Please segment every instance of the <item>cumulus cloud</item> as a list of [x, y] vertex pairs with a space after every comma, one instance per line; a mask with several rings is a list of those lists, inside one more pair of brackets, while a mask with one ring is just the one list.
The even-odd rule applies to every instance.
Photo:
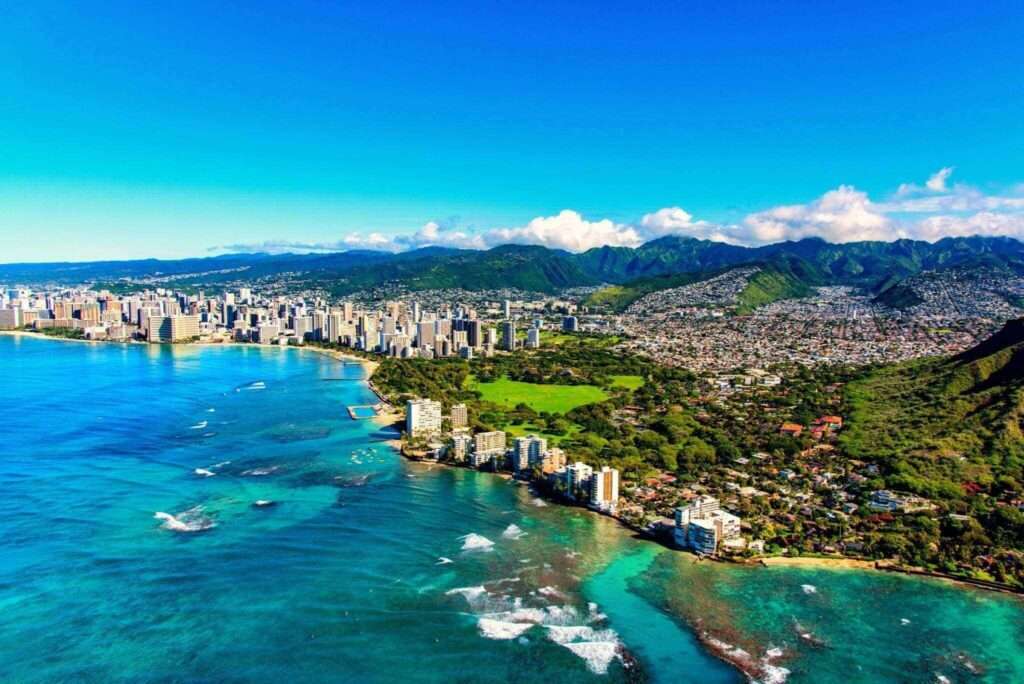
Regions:
[[865, 240], [891, 240], [902, 236], [896, 224], [873, 204], [867, 195], [851, 186], [844, 185], [826, 193], [819, 199], [807, 204], [781, 206], [748, 215], [743, 222], [745, 241], [759, 244], [801, 239], [809, 237], [820, 237], [830, 242], [840, 243]]
[[907, 238], [933, 241], [949, 236], [988, 235], [1024, 238], [1024, 184], [1020, 184], [1001, 194], [989, 194], [969, 185], [948, 183], [955, 167], [947, 166], [930, 176], [923, 185], [904, 183], [887, 198], [877, 202], [851, 185], [842, 185], [805, 204], [781, 205], [752, 213], [736, 223], [720, 223], [696, 218], [680, 206], [669, 206], [643, 215], [637, 222], [621, 223], [606, 218], [590, 219], [568, 208], [554, 215], [537, 217], [520, 226], [476, 230], [460, 228], [458, 217], [427, 222], [415, 231], [403, 234], [351, 233], [334, 242], [267, 241], [263, 243], [224, 245], [211, 249], [216, 251], [323, 252], [361, 248], [394, 251], [402, 251], [428, 246], [484, 249], [507, 243], [542, 246], [576, 252], [607, 245], [635, 247], [647, 241], [672, 234], [740, 245], [757, 245], [818, 236], [832, 243]]
[[591, 248], [605, 245], [634, 247], [644, 243], [643, 239], [635, 227], [616, 223], [608, 219], [588, 221], [578, 212], [566, 209], [553, 216], [536, 217], [524, 226], [515, 228], [500, 228], [487, 231], [484, 235], [484, 242], [489, 246], [511, 243], [516, 244], [533, 244], [575, 252], [581, 252]]
[[925, 185], [927, 189], [933, 192], [945, 192], [947, 189], [946, 182], [947, 180], [953, 172], [953, 167], [944, 167], [935, 173], [927, 180]]
[[985, 211], [966, 216], [939, 215], [926, 218], [915, 224], [914, 238], [933, 242], [946, 237], [963, 237], [979, 235], [1024, 238], [1024, 214], [1012, 214], [989, 212]]
[[643, 216], [640, 222], [640, 227], [645, 238], [652, 239], [669, 235], [685, 236], [733, 244], [740, 244], [743, 240], [741, 235], [736, 235], [736, 226], [728, 226], [701, 220], [694, 221], [692, 215], [680, 207], [676, 206], [661, 209]]

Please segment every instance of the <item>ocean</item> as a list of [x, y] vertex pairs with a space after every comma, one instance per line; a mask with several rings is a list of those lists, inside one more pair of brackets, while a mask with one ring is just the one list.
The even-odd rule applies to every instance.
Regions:
[[922, 579], [854, 570], [748, 568], [706, 563], [635, 538], [611, 519], [544, 502], [522, 486], [495, 475], [406, 462], [386, 444], [397, 435], [369, 420], [351, 420], [346, 407], [374, 403], [363, 366], [307, 351], [259, 348], [92, 344], [0, 336], [0, 394], [5, 400], [0, 458], [0, 682], [384, 682], [743, 682], [747, 677], [709, 652], [708, 644], [754, 664], [767, 682], [1024, 682], [1024, 603], [1015, 598]]

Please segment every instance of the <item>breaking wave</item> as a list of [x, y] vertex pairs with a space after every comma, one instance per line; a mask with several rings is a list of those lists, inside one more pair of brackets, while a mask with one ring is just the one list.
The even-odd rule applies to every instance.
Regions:
[[494, 544], [491, 540], [481, 535], [475, 533], [471, 533], [460, 538], [463, 542], [462, 550], [466, 551], [477, 550], [491, 550]]
[[154, 514], [154, 518], [163, 521], [161, 528], [177, 532], [198, 532], [210, 529], [216, 526], [215, 521], [203, 513], [203, 506], [196, 506], [175, 515], [159, 511]]
[[502, 534], [502, 538], [517, 540], [525, 536], [528, 534], [515, 524], [509, 524]]

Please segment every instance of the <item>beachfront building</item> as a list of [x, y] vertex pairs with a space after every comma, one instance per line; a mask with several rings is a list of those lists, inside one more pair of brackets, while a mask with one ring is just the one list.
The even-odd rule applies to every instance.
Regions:
[[678, 546], [690, 549], [702, 555], [713, 555], [721, 542], [738, 538], [740, 534], [741, 522], [740, 518], [722, 509], [717, 498], [709, 496], [700, 496], [693, 500], [689, 505], [677, 508], [675, 514], [674, 540]]
[[410, 438], [428, 438], [440, 434], [442, 429], [442, 406], [440, 402], [427, 399], [419, 399], [407, 401], [406, 424], [406, 431]]
[[590, 480], [593, 475], [593, 468], [582, 462], [576, 462], [567, 466], [565, 470], [564, 477], [566, 492], [568, 496], [575, 499], [579, 493], [589, 492], [588, 487]]
[[514, 444], [513, 461], [513, 469], [517, 476], [523, 473], [528, 473], [533, 467], [542, 463], [547, 447], [547, 440], [533, 435], [523, 437], [517, 437]]
[[200, 317], [196, 315], [175, 315], [171, 316], [149, 317], [148, 342], [167, 343], [197, 338], [200, 333]]
[[488, 432], [479, 432], [474, 435], [474, 448], [471, 457], [471, 464], [478, 468], [492, 462], [496, 468], [500, 466], [505, 455], [506, 449], [506, 436], [504, 431], [492, 431]]
[[471, 436], [465, 433], [461, 433], [453, 436], [451, 450], [451, 459], [456, 463], [464, 463], [468, 460], [472, 451], [473, 439]]
[[465, 404], [459, 403], [461, 404], [456, 404], [451, 407], [450, 418], [451, 426], [452, 430], [458, 430], [468, 427], [468, 410]]
[[598, 471], [594, 472], [590, 479], [590, 507], [606, 513], [615, 513], [617, 509], [619, 496], [619, 470], [605, 466]]

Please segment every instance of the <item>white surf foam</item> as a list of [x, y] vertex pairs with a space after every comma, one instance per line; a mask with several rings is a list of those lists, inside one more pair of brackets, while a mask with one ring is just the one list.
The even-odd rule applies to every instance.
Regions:
[[211, 477], [216, 475], [216, 473], [208, 469], [204, 468], [194, 468], [194, 474], [198, 476], [205, 477]]
[[204, 429], [207, 427], [208, 423], [207, 421], [200, 421], [200, 422], [190, 427], [191, 430], [199, 430]]
[[808, 584], [801, 584], [801, 588], [804, 593], [809, 595], [817, 593], [817, 589], [814, 585]]
[[159, 511], [154, 513], [154, 518], [164, 521], [161, 528], [177, 532], [197, 532], [213, 528], [217, 525], [212, 519], [204, 514], [202, 506], [196, 506], [176, 515]]
[[574, 642], [574, 643], [561, 644], [566, 648], [585, 661], [587, 668], [595, 674], [602, 675], [606, 674], [612, 661], [619, 657], [619, 645], [615, 642]]
[[280, 466], [272, 466], [268, 468], [255, 468], [246, 470], [241, 473], [244, 476], [266, 476], [271, 474], [278, 470]]
[[463, 542], [462, 550], [466, 551], [477, 550], [491, 550], [495, 543], [483, 536], [475, 533], [471, 533], [460, 538]]
[[509, 524], [502, 534], [502, 538], [517, 540], [525, 536], [528, 534], [515, 524]]
[[519, 637], [535, 625], [529, 622], [523, 623], [511, 622], [507, 622], [491, 618], [485, 618], [483, 617], [478, 620], [478, 627], [482, 636], [486, 638], [498, 640], [507, 640], [514, 639]]
[[443, 565], [451, 563], [453, 563], [453, 560], [449, 558], [442, 556], [440, 558], [439, 556], [437, 563], [434, 564], [439, 565]]

